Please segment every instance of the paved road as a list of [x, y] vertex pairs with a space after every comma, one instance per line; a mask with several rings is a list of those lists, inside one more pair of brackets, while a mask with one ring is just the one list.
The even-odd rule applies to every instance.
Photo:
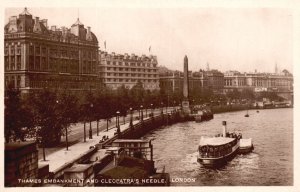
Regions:
[[[77, 123], [71, 126], [70, 127], [68, 133], [68, 140], [69, 146], [70, 146], [79, 142], [79, 141], [83, 141], [84, 135], [84, 123]], [[58, 146], [49, 148], [46, 148], [46, 155], [48, 155], [54, 152], [66, 147], [65, 136], [62, 136], [61, 141], [61, 142]], [[99, 132], [107, 129], [107, 124], [106, 120], [101, 119], [99, 122]], [[112, 118], [108, 125], [109, 129], [117, 127], [116, 126], [116, 117]], [[98, 122], [95, 121], [91, 122], [93, 134], [97, 133], [97, 123]], [[89, 138], [89, 134], [90, 124], [88, 121], [86, 124], [86, 140], [90, 139]], [[158, 115], [161, 113], [161, 109], [156, 109], [153, 111], [154, 115]], [[139, 112], [137, 111], [133, 113], [133, 118], [135, 119], [139, 117]], [[40, 147], [39, 152], [39, 159], [42, 159], [43, 157], [42, 153], [42, 149]], [[125, 119], [125, 123], [130, 121], [130, 113]], [[119, 120], [121, 125], [124, 124], [124, 120], [121, 116]], [[151, 109], [147, 110], [148, 117], [151, 112]], [[146, 110], [145, 110], [144, 110], [143, 115], [145, 118], [146, 114]], [[168, 110], [169, 113], [172, 109], [170, 106]], [[166, 113], [166, 108], [164, 108], [164, 113]]]

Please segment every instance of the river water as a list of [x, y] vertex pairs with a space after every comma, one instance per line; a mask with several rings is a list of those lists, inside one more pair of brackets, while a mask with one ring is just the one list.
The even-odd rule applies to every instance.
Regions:
[[[293, 109], [289, 108], [283, 109], [272, 109], [260, 110], [258, 114], [255, 110], [250, 110], [248, 118], [244, 117], [246, 111], [224, 113], [214, 115], [214, 119], [209, 121], [200, 123], [190, 122], [181, 123], [170, 126], [166, 126], [155, 130], [144, 137], [148, 139], [153, 139], [155, 166], [159, 169], [165, 167], [165, 171], [170, 173], [171, 181], [171, 185], [188, 186], [279, 186], [293, 185]], [[241, 132], [244, 138], [253, 138], [254, 152], [244, 155], [238, 155], [226, 165], [219, 169], [208, 169], [203, 167], [197, 161], [197, 149], [200, 137], [204, 135], [212, 136], [221, 132], [222, 124], [223, 119], [227, 121], [227, 130]]]

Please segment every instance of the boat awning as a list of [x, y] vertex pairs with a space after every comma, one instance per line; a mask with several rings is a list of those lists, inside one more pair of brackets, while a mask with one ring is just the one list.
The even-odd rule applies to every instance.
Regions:
[[234, 140], [234, 138], [224, 137], [202, 137], [201, 136], [199, 145], [202, 146], [207, 145], [211, 145], [215, 146], [222, 145], [226, 144]]

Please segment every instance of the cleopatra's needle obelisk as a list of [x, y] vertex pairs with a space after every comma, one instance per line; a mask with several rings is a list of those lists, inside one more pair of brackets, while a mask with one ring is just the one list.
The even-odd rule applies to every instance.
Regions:
[[182, 102], [182, 108], [184, 113], [186, 114], [190, 114], [191, 111], [189, 105], [189, 92], [188, 71], [188, 59], [186, 55], [185, 54], [184, 61], [184, 73], [183, 90], [183, 94], [184, 98]]

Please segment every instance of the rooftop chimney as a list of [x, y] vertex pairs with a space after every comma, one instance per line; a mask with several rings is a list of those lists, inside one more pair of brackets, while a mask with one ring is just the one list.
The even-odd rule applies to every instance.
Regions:
[[61, 29], [62, 27], [62, 34], [65, 34], [66, 32], [66, 27], [62, 26]]
[[47, 19], [43, 19], [42, 22], [45, 27], [48, 28], [47, 21]]
[[56, 31], [56, 26], [54, 25], [55, 26], [51, 26], [51, 30], [54, 31]]
[[39, 17], [35, 17], [35, 24], [38, 24], [39, 22]]

